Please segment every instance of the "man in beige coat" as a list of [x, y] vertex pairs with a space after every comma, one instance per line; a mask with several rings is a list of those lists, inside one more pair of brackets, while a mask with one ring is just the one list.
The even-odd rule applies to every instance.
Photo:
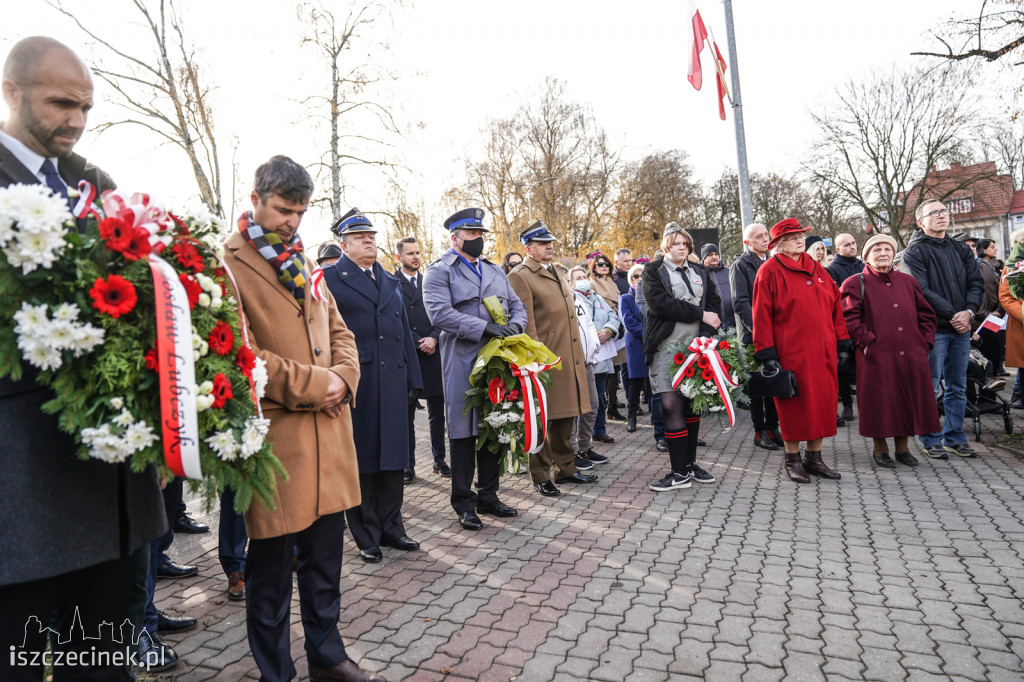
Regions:
[[540, 452], [530, 457], [530, 473], [537, 492], [545, 496], [556, 496], [561, 493], [554, 483], [594, 483], [598, 477], [579, 472], [574, 461], [574, 451], [570, 441], [573, 419], [591, 410], [584, 352], [576, 318], [574, 295], [552, 266], [555, 238], [541, 220], [519, 234], [527, 254], [527, 258], [508, 275], [509, 282], [527, 310], [528, 323], [525, 332], [532, 338], [543, 343], [561, 359], [561, 370], [551, 370], [552, 384], [547, 390], [549, 413], [547, 437]]
[[270, 425], [268, 437], [275, 453], [287, 471], [288, 481], [278, 481], [275, 508], [269, 509], [255, 500], [244, 517], [250, 541], [245, 573], [247, 629], [250, 645], [263, 680], [290, 680], [297, 674], [291, 658], [289, 638], [293, 551], [297, 547], [297, 577], [310, 678], [314, 680], [383, 680], [350, 661], [338, 630], [344, 511], [361, 502], [349, 404], [360, 375], [357, 348], [328, 290], [321, 285], [315, 292], [297, 231], [315, 185], [304, 168], [285, 156], [275, 156], [257, 169], [251, 198], [254, 209], [238, 219], [238, 230], [227, 240], [225, 259], [233, 274], [255, 354], [266, 362], [268, 380], [262, 406]]

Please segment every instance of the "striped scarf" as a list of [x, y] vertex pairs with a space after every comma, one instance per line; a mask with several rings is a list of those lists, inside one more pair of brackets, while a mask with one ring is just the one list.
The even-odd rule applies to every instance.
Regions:
[[296, 232], [287, 246], [275, 232], [269, 232], [253, 221], [251, 212], [246, 212], [238, 220], [238, 229], [247, 240], [279, 273], [279, 280], [292, 294], [300, 305], [304, 304], [306, 279], [305, 270], [306, 260], [303, 251], [303, 243]]

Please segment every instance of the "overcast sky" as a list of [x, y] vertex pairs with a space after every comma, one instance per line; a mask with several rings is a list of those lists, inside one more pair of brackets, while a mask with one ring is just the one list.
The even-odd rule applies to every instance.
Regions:
[[[489, 119], [509, 116], [521, 102], [537, 93], [547, 75], [567, 82], [569, 97], [590, 106], [598, 122], [628, 160], [663, 148], [686, 150], [698, 177], [711, 181], [736, 160], [733, 120], [719, 121], [710, 52], [703, 51], [704, 87], [697, 93], [686, 80], [689, 22], [687, 0], [519, 0], [513, 4], [471, 0], [424, 0], [395, 10], [395, 19], [374, 40], [391, 48], [380, 61], [400, 74], [388, 95], [406, 134], [395, 151], [412, 170], [402, 180], [413, 202], [423, 200], [439, 221], [439, 195], [462, 177], [461, 157], [483, 148], [481, 130]], [[911, 50], [937, 47], [927, 32], [955, 13], [976, 9], [976, 0], [865, 0], [850, 2], [734, 0], [733, 6], [749, 160], [752, 172], [792, 172], [811, 142], [808, 110], [826, 105], [835, 86], [875, 70], [920, 63]], [[214, 117], [221, 135], [222, 165], [231, 168], [231, 138], [239, 140], [235, 158], [246, 190], [256, 164], [282, 152], [310, 166], [327, 147], [327, 138], [309, 122], [299, 98], [327, 90], [315, 53], [299, 46], [301, 28], [292, 3], [284, 0], [221, 1], [179, 0], [187, 28], [216, 91]], [[126, 130], [84, 138], [76, 149], [112, 173], [122, 187], [166, 197], [175, 206], [197, 192], [184, 153], [159, 145], [152, 135]], [[22, 0], [13, 13], [7, 8], [0, 43], [0, 60], [19, 37], [40, 33], [51, 35], [88, 55], [87, 39], [68, 21], [39, 0]], [[136, 27], [117, 24], [136, 20], [129, 0], [67, 0], [64, 6], [82, 12], [83, 21], [137, 52], [150, 47]], [[353, 173], [346, 198], [367, 212], [384, 207], [384, 186], [373, 173]], [[728, 60], [723, 4], [698, 0], [698, 7]], [[311, 214], [301, 229], [308, 243], [323, 241], [330, 219]], [[113, 114], [109, 93], [98, 83], [95, 122]], [[225, 200], [231, 189], [230, 171], [225, 171]]]

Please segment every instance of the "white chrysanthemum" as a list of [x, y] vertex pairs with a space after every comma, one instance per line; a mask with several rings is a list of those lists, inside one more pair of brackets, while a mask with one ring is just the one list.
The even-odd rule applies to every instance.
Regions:
[[140, 451], [153, 445], [157, 439], [151, 426], [144, 421], [139, 421], [130, 425], [126, 430], [124, 434], [123, 439], [132, 452]]
[[209, 395], [197, 395], [195, 399], [197, 410], [197, 412], [202, 412], [210, 408], [214, 402], [214, 398]]
[[75, 321], [77, 320], [81, 312], [78, 306], [73, 303], [61, 303], [54, 311], [52, 316], [54, 320]]
[[202, 395], [210, 395], [212, 392], [214, 387], [213, 382], [208, 380], [209, 381], [205, 381], [198, 385], [197, 392]]
[[259, 357], [255, 357], [255, 366], [252, 372], [252, 377], [258, 398], [262, 399], [264, 397], [266, 388], [269, 380], [269, 376], [266, 367], [266, 362]]
[[17, 335], [40, 336], [45, 334], [50, 323], [47, 313], [47, 306], [44, 304], [33, 306], [26, 302], [22, 302], [21, 309], [14, 313], [13, 318], [16, 323], [14, 330]]
[[123, 409], [116, 417], [112, 419], [112, 423], [123, 428], [130, 426], [135, 421], [133, 416], [127, 409]]
[[15, 234], [14, 228], [14, 219], [10, 216], [0, 212], [0, 246], [6, 245]]
[[255, 417], [251, 417], [246, 423], [242, 433], [242, 440], [241, 455], [243, 459], [247, 458], [256, 453], [262, 448], [265, 437], [269, 430], [270, 420]]
[[497, 428], [504, 423], [503, 415], [498, 412], [492, 412], [482, 419], [492, 428]]
[[523, 410], [525, 406], [523, 401], [518, 401], [516, 404], [516, 405], [519, 410]]
[[17, 224], [17, 231], [21, 233], [30, 232], [62, 231], [64, 223], [72, 218], [68, 205], [64, 198], [53, 194], [47, 186], [39, 184], [15, 185], [5, 188], [2, 204], [5, 214], [13, 218]]
[[200, 357], [204, 357], [208, 354], [209, 350], [209, 343], [203, 339], [200, 344], [198, 351]]
[[89, 324], [75, 326], [75, 356], [77, 357], [103, 343], [105, 334], [105, 330]]
[[203, 291], [208, 292], [212, 294], [215, 290], [219, 290], [219, 286], [214, 279], [202, 273], [196, 273], [195, 277]]
[[63, 230], [59, 232], [19, 232], [13, 240], [6, 245], [5, 252], [10, 260], [11, 251], [16, 249], [20, 267], [25, 275], [41, 267], [49, 269], [58, 258], [65, 245]]
[[210, 295], [204, 292], [199, 295], [198, 300], [198, 304], [203, 307], [208, 308], [211, 303], [211, 299]]
[[67, 320], [55, 320], [51, 322], [43, 339], [45, 344], [57, 350], [72, 349], [76, 346], [76, 324]]
[[197, 333], [193, 330], [192, 337], [192, 345], [194, 349], [198, 349], [203, 341], [202, 337]]
[[119, 409], [123, 408], [124, 404], [124, 397], [115, 397], [110, 399], [110, 405], [115, 409]]
[[504, 444], [508, 444], [512, 442], [512, 436], [506, 433], [500, 433], [498, 437], [498, 442]]
[[132, 453], [127, 444], [124, 440], [115, 436], [106, 436], [92, 440], [90, 455], [94, 458], [111, 463], [118, 463], [126, 461]]
[[82, 442], [87, 445], [91, 445], [96, 439], [106, 437], [111, 435], [110, 427], [109, 424], [103, 424], [98, 428], [87, 427], [82, 429], [81, 434]]
[[[62, 363], [62, 356], [59, 351], [49, 346], [42, 343], [30, 343], [28, 348], [22, 348], [23, 354], [23, 359], [30, 364], [44, 371], [51, 369], [56, 369], [60, 367]], [[19, 337], [19, 347], [21, 347], [21, 341], [26, 337]]]
[[210, 305], [208, 306], [210, 310], [214, 310], [214, 311], [218, 310], [222, 307], [223, 303], [223, 297], [216, 296], [211, 299]]
[[221, 431], [207, 438], [206, 442], [214, 451], [220, 459], [227, 461], [232, 461], [236, 459], [241, 449], [241, 444], [236, 441], [234, 434], [230, 431]]

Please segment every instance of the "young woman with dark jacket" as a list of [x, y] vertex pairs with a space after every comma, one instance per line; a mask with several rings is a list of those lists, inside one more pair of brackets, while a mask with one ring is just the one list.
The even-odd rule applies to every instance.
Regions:
[[674, 390], [671, 385], [671, 371], [674, 353], [670, 348], [680, 341], [688, 342], [696, 336], [713, 335], [720, 324], [720, 298], [705, 269], [687, 260], [693, 249], [692, 237], [674, 221], [665, 227], [661, 247], [665, 255], [646, 265], [642, 279], [642, 291], [647, 307], [644, 349], [652, 390], [660, 395], [664, 413], [665, 431], [672, 471], [650, 485], [652, 490], [661, 491], [690, 487], [692, 479], [702, 483], [714, 482], [715, 478], [696, 464], [696, 452], [700, 419], [692, 410], [692, 401]]

